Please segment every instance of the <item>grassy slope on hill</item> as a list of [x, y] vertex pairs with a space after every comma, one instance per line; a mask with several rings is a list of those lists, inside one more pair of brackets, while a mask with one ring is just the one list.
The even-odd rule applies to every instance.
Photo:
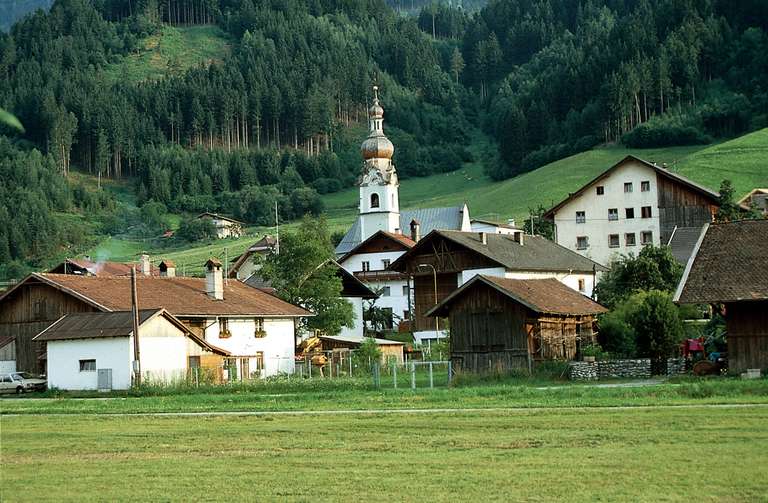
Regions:
[[168, 75], [178, 73], [200, 64], [208, 64], [214, 61], [221, 61], [230, 49], [226, 34], [217, 26], [209, 25], [178, 27], [163, 25], [159, 32], [139, 42], [139, 50], [117, 62], [111, 64], [105, 71], [110, 80], [134, 82], [159, 79]]

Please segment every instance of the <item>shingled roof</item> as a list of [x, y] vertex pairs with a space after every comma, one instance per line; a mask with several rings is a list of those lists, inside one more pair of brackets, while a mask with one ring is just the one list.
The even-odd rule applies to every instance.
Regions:
[[[220, 300], [214, 299], [206, 294], [205, 278], [177, 277], [150, 277], [138, 276], [137, 287], [140, 309], [165, 308], [175, 316], [193, 317], [198, 316], [255, 316], [294, 317], [313, 316], [310, 312], [282, 300], [277, 297], [250, 287], [238, 281], [230, 280], [224, 283], [224, 299]], [[41, 282], [63, 291], [103, 311], [127, 311], [131, 309], [131, 283], [129, 277], [104, 277], [34, 273], [0, 296], [0, 301], [11, 295], [21, 286], [30, 282]]]
[[502, 278], [483, 275], [477, 275], [427, 312], [425, 316], [447, 316], [451, 304], [470, 290], [479, 286], [490, 287], [535, 312], [543, 314], [572, 315], [574, 316], [599, 314], [608, 311], [604, 307], [553, 278], [524, 280]]
[[748, 220], [726, 223], [708, 224], [704, 228], [686, 268], [675, 295], [675, 301], [682, 303], [717, 303], [768, 299], [768, 220]]
[[[579, 272], [606, 271], [605, 267], [577, 253], [540, 236], [524, 235], [522, 244], [515, 241], [511, 235], [471, 232], [449, 231], [434, 231], [390, 265], [390, 269], [402, 272], [406, 270], [405, 263], [413, 256], [429, 248], [431, 239], [442, 237], [484, 256], [509, 270], [524, 271], [536, 271]], [[486, 243], [482, 242], [481, 234], [485, 234]]]
[[[128, 337], [133, 335], [133, 316], [131, 311], [119, 311], [117, 312], [104, 312], [74, 313], [65, 315], [38, 334], [33, 340], [40, 341], [71, 340], [99, 338]], [[187, 329], [183, 324], [164, 309], [139, 310], [139, 327], [158, 316], [164, 317], [191, 339], [206, 350], [222, 355], [229, 355], [229, 352], [210, 344]]]

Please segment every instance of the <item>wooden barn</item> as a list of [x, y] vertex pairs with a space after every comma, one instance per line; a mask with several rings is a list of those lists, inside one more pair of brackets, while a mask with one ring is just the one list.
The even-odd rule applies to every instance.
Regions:
[[520, 280], [478, 275], [466, 283], [425, 314], [429, 316], [449, 317], [451, 358], [456, 368], [471, 372], [500, 371], [504, 372], [516, 369], [531, 369], [539, 362], [546, 360], [570, 360], [575, 358], [580, 344], [591, 343], [594, 339], [593, 325], [597, 314], [605, 312], [605, 308], [553, 278]]
[[703, 230], [685, 270], [675, 295], [675, 301], [684, 304], [712, 304], [723, 312], [726, 322], [728, 353], [728, 370], [732, 373], [739, 373], [747, 369], [768, 369], [768, 245], [768, 220], [752, 220], [707, 225]]

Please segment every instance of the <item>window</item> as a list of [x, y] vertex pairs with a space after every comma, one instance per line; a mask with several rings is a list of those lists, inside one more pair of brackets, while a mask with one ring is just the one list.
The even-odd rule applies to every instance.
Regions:
[[596, 189], [596, 194], [599, 195], [604, 195], [604, 186], [597, 186]]
[[257, 338], [261, 338], [266, 336], [267, 335], [264, 328], [264, 319], [262, 318], [255, 318], [254, 321], [255, 328], [254, 331], [254, 336]]
[[642, 181], [641, 184], [641, 192], [649, 192], [650, 190], [650, 181]]
[[89, 372], [96, 371], [96, 359], [87, 359], [85, 360], [79, 360], [79, 368], [80, 372]]
[[363, 261], [361, 265], [362, 265], [362, 271], [366, 272], [369, 271], [370, 271], [370, 262], [366, 261]]
[[652, 211], [651, 206], [645, 206], [641, 208], [641, 217], [644, 218], [651, 218], [652, 216]]
[[228, 327], [228, 319], [226, 318], [219, 318], [219, 337], [222, 338], [228, 338], [232, 335], [231, 334]]
[[391, 262], [390, 259], [383, 259], [382, 262], [383, 269], [387, 269], [389, 266]]
[[610, 208], [608, 211], [608, 220], [611, 221], [617, 221], [618, 219], [618, 209], [616, 208]]
[[586, 218], [585, 217], [585, 212], [583, 211], [577, 211], [576, 214], [576, 223], [585, 223]]
[[634, 208], [626, 208], [625, 211], [625, 215], [626, 219], [634, 219]]
[[653, 243], [653, 239], [652, 232], [650, 231], [643, 231], [641, 234], [641, 244], [644, 245], [650, 245]]
[[404, 297], [408, 297], [410, 293], [409, 285], [403, 285], [402, 290], [402, 294]]
[[624, 185], [624, 192], [627, 193], [632, 193], [633, 191], [633, 186], [632, 182], [625, 182]]
[[408, 310], [404, 310], [403, 313], [403, 319], [405, 320], [409, 320], [410, 318], [410, 311]]
[[390, 286], [384, 286], [382, 290], [382, 296], [387, 297], [389, 297], [391, 293], [391, 291]]
[[579, 292], [585, 292], [585, 280], [583, 279], [578, 279], [578, 288]]
[[379, 200], [379, 195], [375, 193], [371, 195], [370, 202], [370, 207], [373, 208], [379, 208], [380, 205]]
[[392, 308], [382, 308], [382, 311], [385, 317], [384, 327], [387, 329], [392, 329], [393, 327], [393, 313]]
[[587, 249], [588, 247], [588, 237], [584, 236], [581, 236], [577, 237], [577, 249], [582, 250]]
[[625, 236], [625, 240], [626, 246], [636, 246], [636, 238], [635, 233], [626, 233]]
[[619, 234], [610, 234], [609, 237], [609, 247], [611, 248], [615, 248], [620, 246]]
[[193, 369], [200, 368], [201, 366], [201, 357], [199, 356], [188, 356], [188, 368]]

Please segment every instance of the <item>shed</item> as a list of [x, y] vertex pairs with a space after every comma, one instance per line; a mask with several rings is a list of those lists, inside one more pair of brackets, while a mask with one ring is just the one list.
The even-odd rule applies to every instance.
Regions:
[[[133, 314], [129, 311], [82, 313], [65, 315], [36, 336], [34, 340], [46, 342], [49, 386], [69, 390], [117, 389], [130, 389], [132, 379], [134, 354], [133, 331]], [[188, 369], [195, 367], [208, 366], [218, 370], [222, 367], [222, 358], [230, 353], [211, 345], [187, 329], [183, 324], [164, 309], [139, 310], [139, 339], [142, 376], [152, 381], [169, 381], [186, 378]]]
[[729, 371], [738, 373], [750, 368], [768, 369], [768, 249], [766, 238], [768, 234], [768, 220], [746, 220], [727, 223], [709, 224], [703, 229], [676, 291], [674, 301], [683, 304], [709, 304], [722, 308], [726, 322]]
[[569, 360], [575, 358], [580, 344], [591, 343], [594, 339], [593, 325], [596, 315], [607, 311], [604, 307], [553, 278], [539, 279], [511, 279], [481, 275], [474, 277], [425, 314], [429, 316], [449, 317], [451, 330], [450, 347], [452, 361], [457, 368], [472, 372], [495, 370], [506, 372], [517, 369], [532, 369], [536, 363], [546, 360]]
[[[328, 336], [319, 336], [322, 343], [322, 347], [325, 351], [337, 349], [357, 349], [366, 339], [362, 337]], [[393, 359], [398, 363], [403, 363], [404, 359], [404, 343], [385, 339], [373, 338], [381, 351], [383, 361], [387, 361]]]

